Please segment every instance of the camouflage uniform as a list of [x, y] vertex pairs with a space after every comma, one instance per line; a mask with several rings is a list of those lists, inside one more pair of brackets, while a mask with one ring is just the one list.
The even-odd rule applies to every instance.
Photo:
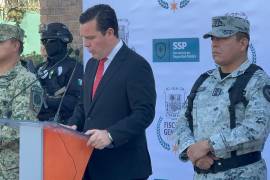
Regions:
[[[242, 75], [251, 63], [247, 60], [239, 67], [222, 80], [221, 78], [219, 68], [208, 72], [209, 76], [198, 89], [196, 96], [193, 102], [193, 110], [192, 110], [194, 134], [192, 134], [185, 116], [186, 108], [184, 108], [178, 121], [173, 137], [178, 145], [178, 151], [180, 159], [187, 160], [187, 156], [185, 150], [191, 145], [199, 141], [208, 140], [212, 146], [214, 155], [219, 158], [229, 159], [232, 151], [236, 151], [238, 155], [256, 151], [262, 151], [270, 130], [270, 101], [269, 90], [270, 80], [267, 74], [261, 70], [256, 71], [248, 83], [245, 89], [245, 97], [249, 102], [246, 107], [241, 103], [237, 105], [235, 110], [236, 116], [236, 128], [230, 130], [230, 117], [228, 109], [230, 102], [228, 91], [238, 76]], [[227, 180], [232, 179], [258, 180], [267, 179], [267, 171], [265, 162], [263, 159], [252, 164], [232, 169], [214, 174], [210, 173], [206, 174], [197, 174], [195, 171], [194, 179], [223, 179]], [[264, 94], [265, 89], [267, 93]]]
[[[35, 80], [35, 75], [29, 72], [19, 62], [13, 68], [3, 75], [0, 75], [0, 118], [7, 118], [15, 120], [36, 120], [37, 112], [41, 102], [37, 102], [39, 98], [42, 91], [40, 84], [38, 82], [33, 84], [33, 85], [24, 91], [14, 99], [12, 98], [16, 95], [24, 88], [28, 85]], [[11, 128], [6, 126], [0, 126], [0, 180], [12, 180], [19, 179], [19, 133], [18, 129]], [[0, 37], [1, 41], [8, 40], [7, 36], [5, 36], [3, 34], [9, 32], [13, 38], [18, 33], [16, 26], [5, 25], [1, 24]], [[9, 31], [1, 31], [4, 29]]]

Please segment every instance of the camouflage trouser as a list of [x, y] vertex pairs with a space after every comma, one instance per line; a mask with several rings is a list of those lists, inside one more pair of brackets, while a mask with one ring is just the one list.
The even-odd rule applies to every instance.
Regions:
[[0, 147], [0, 180], [19, 180], [19, 147], [17, 143], [16, 145], [9, 149], [8, 148], [2, 149]]
[[227, 171], [214, 174], [208, 173], [210, 174], [199, 174], [195, 173], [194, 178], [194, 180], [267, 180], [267, 170], [266, 165], [264, 160], [261, 160], [257, 162], [249, 165], [233, 169], [227, 170]]

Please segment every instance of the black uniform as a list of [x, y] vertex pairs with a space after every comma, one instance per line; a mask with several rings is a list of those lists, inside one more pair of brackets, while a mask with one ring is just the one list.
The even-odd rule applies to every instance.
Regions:
[[[52, 70], [48, 72], [48, 71], [54, 64], [50, 62], [48, 63], [42, 63], [38, 69], [39, 73], [45, 72], [45, 75], [40, 78], [40, 82], [44, 90], [44, 102], [38, 115], [39, 120], [53, 120], [59, 106], [60, 101], [64, 93], [69, 80], [76, 63], [74, 59], [67, 57], [61, 62]], [[62, 104], [61, 106], [59, 120], [63, 123], [72, 115], [74, 108], [77, 103], [80, 96], [81, 87], [82, 81], [83, 69], [82, 64], [78, 63], [70, 84], [68, 88]]]
[[[38, 119], [42, 121], [48, 121], [53, 120], [59, 107], [61, 99], [66, 91], [60, 110], [58, 121], [66, 125], [66, 120], [71, 116], [80, 96], [82, 84], [83, 67], [80, 63], [73, 59], [68, 56], [67, 43], [72, 42], [72, 36], [68, 30], [67, 30], [66, 26], [60, 23], [50, 23], [42, 33], [42, 38], [41, 40], [46, 50], [48, 56], [47, 61], [41, 64], [37, 68], [37, 76], [39, 76], [40, 82], [44, 90], [44, 101], [39, 114], [38, 115]], [[68, 84], [72, 74], [72, 78], [69, 85]], [[73, 71], [76, 66], [75, 72]]]

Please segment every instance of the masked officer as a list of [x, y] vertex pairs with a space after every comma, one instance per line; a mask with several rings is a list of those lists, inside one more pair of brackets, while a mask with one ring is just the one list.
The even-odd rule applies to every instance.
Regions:
[[252, 180], [256, 179], [261, 180], [267, 179], [267, 171], [266, 164], [261, 155], [266, 140], [270, 130], [270, 77], [259, 67], [251, 63], [248, 59], [247, 52], [249, 44], [250, 35], [249, 31], [250, 27], [249, 21], [240, 17], [228, 16], [218, 16], [212, 18], [212, 31], [204, 35], [204, 38], [211, 38], [212, 42], [212, 55], [214, 60], [218, 67], [203, 74], [195, 83], [188, 98], [188, 102], [179, 119], [175, 131], [174, 136], [181, 160], [190, 160], [194, 167], [195, 172], [194, 179], [199, 180], [213, 179], [228, 180], [235, 179]]
[[[43, 121], [47, 121], [52, 120], [57, 116], [57, 121], [65, 124], [67, 119], [72, 115], [74, 108], [78, 101], [80, 94], [82, 82], [83, 66], [74, 59], [69, 57], [69, 52], [67, 46], [73, 39], [72, 35], [68, 29], [67, 26], [61, 23], [51, 23], [42, 27], [41, 28], [41, 42], [45, 49], [47, 57], [45, 62], [37, 67], [37, 75], [44, 90], [44, 102], [41, 108], [40, 112], [38, 116], [39, 120]], [[59, 115], [55, 115], [59, 107], [60, 107]], [[60, 103], [62, 99], [62, 103]]]

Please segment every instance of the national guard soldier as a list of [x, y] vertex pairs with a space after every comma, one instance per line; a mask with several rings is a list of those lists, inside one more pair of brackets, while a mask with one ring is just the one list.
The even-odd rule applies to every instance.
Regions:
[[267, 74], [259, 67], [248, 60], [247, 53], [249, 42], [249, 21], [240, 17], [230, 16], [219, 16], [212, 18], [212, 31], [204, 35], [204, 38], [211, 38], [212, 42], [212, 55], [214, 60], [218, 67], [203, 74], [200, 77], [195, 83], [188, 98], [186, 106], [182, 112], [173, 135], [179, 151], [179, 158], [182, 160], [190, 160], [193, 164], [195, 172], [194, 179], [228, 179], [262, 180], [267, 178], [267, 171], [265, 162], [260, 155], [270, 130], [270, 80]]
[[[74, 108], [78, 101], [80, 94], [82, 85], [83, 67], [78, 61], [74, 59], [69, 57], [69, 52], [67, 46], [67, 44], [71, 43], [73, 39], [72, 35], [68, 29], [67, 26], [61, 23], [50, 23], [50, 24], [41, 26], [41, 40], [43, 48], [47, 57], [46, 61], [41, 64], [37, 67], [38, 71], [37, 75], [44, 90], [44, 99], [42, 107], [40, 112], [38, 116], [39, 120], [46, 121], [55, 120], [64, 124], [66, 124], [66, 120], [72, 115]], [[59, 115], [57, 115], [57, 111], [59, 111]], [[62, 104], [60, 103], [62, 99]]]
[[[39, 82], [35, 82], [36, 78], [35, 75], [30, 72], [24, 67], [21, 65], [20, 56], [23, 50], [23, 44], [24, 32], [20, 27], [6, 24], [0, 24], [0, 119], [19, 120], [36, 120], [36, 117], [41, 105], [42, 95], [42, 89]], [[19, 136], [18, 129], [16, 129], [0, 125], [0, 180], [15, 180], [19, 179]], [[33, 85], [29, 86], [32, 81]]]

